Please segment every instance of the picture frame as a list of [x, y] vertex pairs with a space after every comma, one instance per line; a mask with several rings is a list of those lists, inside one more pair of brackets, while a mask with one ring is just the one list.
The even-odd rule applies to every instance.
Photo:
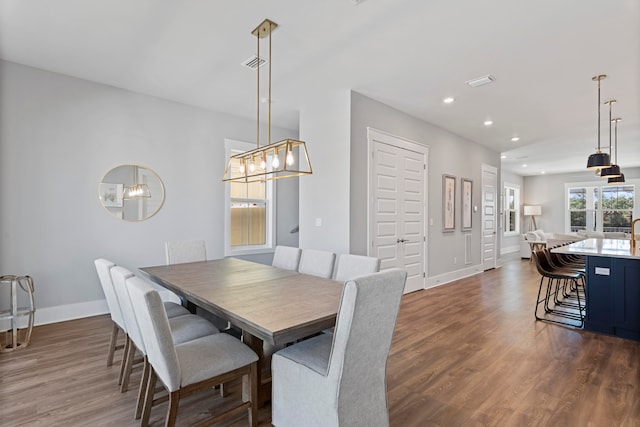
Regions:
[[456, 177], [448, 174], [443, 174], [442, 179], [442, 210], [443, 232], [453, 232], [455, 229], [455, 220], [456, 188]]
[[123, 207], [123, 200], [124, 184], [115, 183], [111, 183], [102, 182], [100, 185], [100, 199], [105, 207]]
[[461, 178], [461, 206], [462, 210], [461, 219], [461, 228], [464, 232], [472, 229], [472, 201], [473, 181], [469, 179], [465, 178]]

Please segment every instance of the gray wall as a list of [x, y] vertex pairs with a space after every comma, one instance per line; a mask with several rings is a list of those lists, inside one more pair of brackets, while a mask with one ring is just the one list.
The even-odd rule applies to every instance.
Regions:
[[[524, 177], [524, 191], [526, 195], [523, 201], [529, 203], [537, 203], [542, 205], [542, 215], [536, 218], [537, 226], [546, 232], [565, 233], [565, 183], [593, 182], [601, 180], [591, 172], [585, 170], [584, 172], [565, 174], [530, 176], [532, 177]], [[640, 179], [640, 168], [625, 168], [622, 166], [623, 172], [627, 181], [631, 179]], [[638, 206], [638, 197], [636, 197], [636, 207]], [[640, 215], [636, 208], [636, 216]], [[635, 189], [640, 192], [640, 187]], [[585, 158], [589, 155], [586, 153]]]
[[[209, 111], [7, 62], [0, 62], [0, 190], [3, 201], [0, 205], [0, 271], [4, 274], [28, 274], [34, 277], [36, 289], [36, 304], [39, 309], [104, 299], [92, 261], [98, 257], [108, 258], [131, 269], [164, 263], [164, 241], [174, 239], [206, 239], [208, 258], [221, 258], [224, 252], [224, 185], [221, 180], [226, 162], [223, 138], [254, 141], [255, 121]], [[123, 222], [107, 214], [97, 199], [98, 182], [109, 169], [121, 163], [137, 163], [155, 170], [164, 182], [166, 189], [166, 202], [158, 214], [145, 222]], [[278, 219], [277, 242], [297, 247], [298, 235], [288, 232], [298, 221], [298, 182], [294, 179], [278, 184]], [[297, 132], [275, 128], [274, 139], [297, 136]], [[270, 262], [270, 256], [262, 256], [260, 260]]]
[[[442, 173], [457, 176], [457, 200], [459, 201], [460, 177], [473, 179], [473, 205], [478, 205], [478, 212], [473, 214], [472, 246], [472, 265], [479, 265], [481, 261], [481, 226], [480, 222], [482, 163], [500, 168], [499, 153], [392, 108], [355, 92], [351, 94], [351, 112], [350, 241], [351, 253], [367, 254], [367, 161], [368, 157], [367, 126], [429, 146], [428, 181], [428, 217], [433, 220], [433, 225], [428, 227], [428, 277], [435, 276], [464, 268], [464, 243], [464, 233], [460, 229], [460, 210], [457, 210], [455, 219], [456, 229], [453, 233], [442, 233]], [[458, 261], [456, 265], [453, 260], [454, 256]]]

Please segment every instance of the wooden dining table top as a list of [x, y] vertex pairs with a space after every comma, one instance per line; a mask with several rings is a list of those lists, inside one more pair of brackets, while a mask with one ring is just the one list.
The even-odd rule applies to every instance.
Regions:
[[334, 325], [339, 306], [343, 284], [335, 281], [235, 258], [225, 258], [215, 260], [140, 268], [139, 270], [154, 282], [174, 292], [191, 303], [201, 307], [226, 320], [256, 337], [273, 345], [285, 344], [321, 331]]

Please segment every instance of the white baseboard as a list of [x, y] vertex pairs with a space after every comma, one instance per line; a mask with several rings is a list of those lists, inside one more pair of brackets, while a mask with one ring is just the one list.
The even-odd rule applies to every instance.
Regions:
[[440, 275], [427, 278], [425, 289], [426, 289], [438, 286], [466, 277], [467, 277], [484, 272], [481, 265], [477, 265], [466, 268], [450, 272], [445, 273]]
[[36, 307], [35, 320], [35, 325], [42, 325], [93, 316], [110, 313], [105, 299], [101, 300], [98, 300], [59, 306], [39, 308]]
[[520, 246], [512, 246], [510, 247], [505, 247], [501, 248], [500, 254], [503, 255], [505, 254], [512, 253], [520, 251]]

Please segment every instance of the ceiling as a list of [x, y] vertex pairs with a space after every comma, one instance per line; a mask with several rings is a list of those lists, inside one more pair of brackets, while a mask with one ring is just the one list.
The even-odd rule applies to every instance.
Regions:
[[[255, 119], [255, 72], [239, 65], [256, 52], [256, 39], [250, 32], [266, 17], [280, 25], [273, 35], [273, 124], [294, 129], [298, 128], [298, 109], [317, 94], [334, 89], [353, 90], [504, 154], [503, 169], [522, 175], [584, 171], [587, 158], [597, 144], [597, 86], [590, 78], [597, 74], [609, 74], [602, 82], [602, 101], [615, 97], [614, 116], [622, 116], [618, 132], [620, 167], [640, 166], [640, 3], [636, 0], [428, 0], [240, 0], [184, 0], [0, 0], [0, 58], [10, 61], [200, 107]], [[609, 147], [608, 107], [602, 106], [602, 145]], [[489, 74], [496, 78], [493, 84], [472, 88], [465, 81]], [[441, 102], [447, 95], [456, 98], [452, 105]], [[493, 126], [483, 126], [484, 120], [493, 120]]]

